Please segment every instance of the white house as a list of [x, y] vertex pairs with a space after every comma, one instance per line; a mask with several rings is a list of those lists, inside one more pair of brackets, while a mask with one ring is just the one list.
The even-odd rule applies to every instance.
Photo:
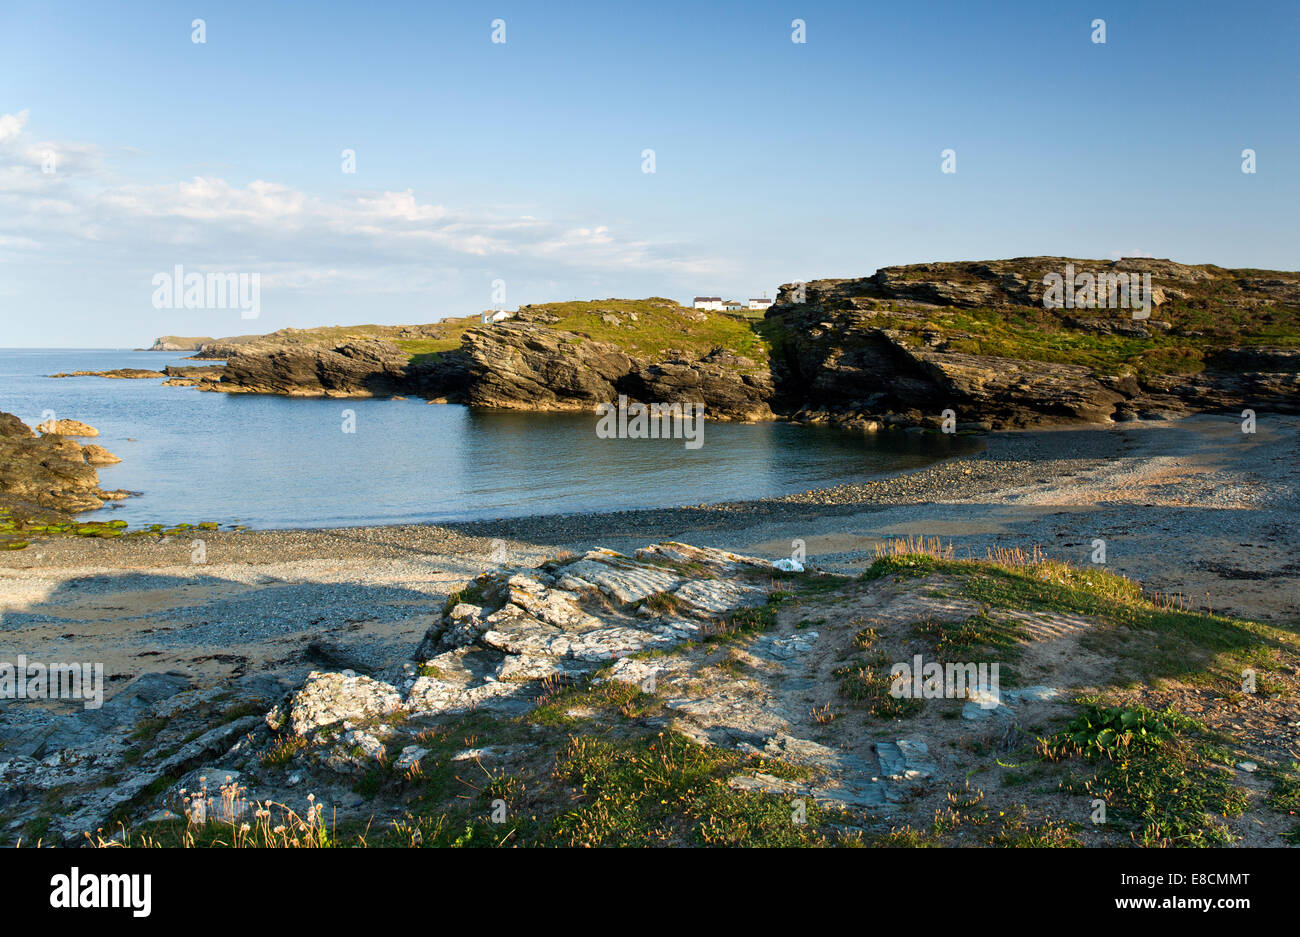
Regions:
[[503, 310], [486, 310], [481, 312], [480, 317], [481, 324], [492, 324], [500, 322], [515, 316], [515, 312]]
[[773, 304], [773, 300], [765, 296], [760, 298], [749, 298], [749, 310], [767, 310]]
[[724, 303], [723, 306], [724, 310], [729, 311], [738, 311], [744, 308], [743, 304], [737, 301], [729, 300]]
[[710, 310], [721, 311], [723, 307], [723, 302], [721, 297], [702, 297], [698, 296], [694, 298], [694, 308]]

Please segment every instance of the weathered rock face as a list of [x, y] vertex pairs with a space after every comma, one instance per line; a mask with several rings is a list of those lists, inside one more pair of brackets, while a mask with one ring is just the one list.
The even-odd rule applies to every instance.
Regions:
[[198, 381], [215, 381], [220, 380], [224, 373], [224, 365], [197, 365], [195, 366], [168, 366], [163, 370], [166, 377], [174, 379], [188, 379]]
[[[40, 509], [71, 513], [98, 508], [107, 500], [116, 500], [126, 497], [126, 492], [101, 490], [96, 471], [88, 460], [87, 448], [95, 459], [108, 452], [97, 446], [84, 448], [69, 436], [47, 431], [38, 436], [14, 415], [0, 412], [0, 505], [4, 510], [29, 512]], [[98, 435], [93, 429], [76, 421], [58, 421], [54, 426], [83, 431], [77, 435]]]
[[261, 393], [297, 396], [367, 396], [399, 393], [407, 388], [410, 356], [387, 341], [350, 341], [331, 348], [306, 345], [240, 345], [231, 349], [220, 381], [210, 383], [205, 388], [227, 393]]
[[708, 417], [726, 419], [771, 419], [769, 404], [773, 383], [767, 366], [718, 348], [701, 358], [674, 357], [663, 361], [628, 356], [617, 345], [588, 339], [537, 324], [514, 322], [468, 331], [463, 338], [468, 368], [468, 387], [464, 399], [475, 405], [516, 409], [588, 410], [601, 403], [613, 403], [622, 394], [635, 401], [692, 404], [703, 404]]
[[761, 366], [748, 358], [717, 349], [703, 358], [695, 361], [680, 359], [656, 363], [636, 360], [632, 371], [619, 385], [619, 389], [635, 399], [657, 402], [703, 402], [709, 415], [728, 419], [751, 420], [772, 419], [770, 403], [774, 390], [771, 373], [765, 362]]
[[490, 327], [471, 329], [462, 338], [469, 379], [465, 400], [474, 405], [516, 409], [589, 409], [601, 402], [609, 402], [617, 398], [616, 384], [632, 370], [632, 360], [615, 345], [583, 339], [571, 333], [533, 325], [506, 323]]
[[105, 448], [101, 446], [93, 444], [87, 444], [82, 447], [82, 453], [87, 463], [91, 465], [106, 465], [120, 463], [122, 460]]
[[1211, 284], [1220, 297], [1242, 308], [1280, 303], [1300, 304], [1300, 278], [1294, 274], [1254, 277], [1206, 265], [1187, 265], [1156, 258], [1125, 258], [1114, 261], [1100, 261], [1054, 256], [1038, 256], [990, 261], [928, 263], [883, 268], [871, 277], [854, 280], [823, 280], [808, 284], [824, 292], [829, 287], [862, 298], [872, 298], [968, 308], [981, 307], [1042, 306], [1044, 288], [1043, 277], [1049, 273], [1063, 273], [1068, 265], [1078, 272], [1151, 274], [1155, 305], [1200, 294]]
[[[767, 317], [787, 335], [772, 366], [776, 380], [775, 406], [790, 412], [805, 408], [857, 415], [902, 414], [906, 422], [934, 423], [945, 408], [954, 410], [960, 422], [1003, 428], [1135, 418], [1142, 414], [1167, 416], [1264, 406], [1281, 412], [1300, 412], [1300, 351], [1286, 348], [1224, 346], [1206, 353], [1203, 371], [1114, 376], [1083, 365], [970, 353], [971, 337], [934, 324], [947, 309], [1006, 309], [1006, 316], [1039, 315], [1068, 342], [1072, 333], [1140, 340], [1159, 335], [1203, 337], [1177, 322], [1179, 305], [1211, 300], [1268, 317], [1268, 305], [1300, 306], [1300, 275], [1241, 277], [1240, 272], [1141, 258], [1099, 263], [1052, 256], [978, 263], [925, 264], [881, 269], [872, 277], [785, 285]], [[1043, 310], [1043, 276], [1068, 267], [1102, 273], [1151, 273], [1151, 317], [1135, 320], [1128, 309]]]
[[205, 365], [203, 366], [169, 366], [164, 369], [166, 379], [162, 386], [202, 386], [220, 381], [225, 373], [225, 365]]

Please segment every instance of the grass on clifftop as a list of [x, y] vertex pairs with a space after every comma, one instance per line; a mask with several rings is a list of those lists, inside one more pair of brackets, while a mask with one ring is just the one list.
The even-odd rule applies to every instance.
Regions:
[[1228, 345], [1271, 345], [1300, 348], [1300, 310], [1283, 307], [1248, 310], [1235, 307], [1198, 308], [1174, 302], [1152, 312], [1152, 318], [1171, 321], [1177, 328], [1167, 333], [1152, 328], [1150, 338], [1092, 332], [1068, 327], [1064, 321], [1066, 314], [1082, 317], [1115, 315], [1109, 310], [1050, 310], [1032, 307], [993, 308], [933, 308], [920, 315], [893, 302], [877, 313], [875, 325], [901, 333], [902, 340], [917, 347], [927, 342], [927, 335], [940, 337], [940, 348], [950, 352], [1085, 366], [1105, 375], [1193, 374], [1205, 370], [1207, 355]]
[[[1084, 646], [1113, 655], [1124, 665], [1118, 679], [1149, 682], [1166, 677], [1220, 685], [1226, 691], [1238, 686], [1243, 667], [1269, 671], [1274, 649], [1300, 650], [1300, 635], [1287, 629], [1211, 613], [1189, 610], [1179, 598], [1145, 593], [1137, 582], [1099, 567], [1081, 567], [1039, 557], [1006, 555], [1001, 561], [958, 560], [926, 553], [906, 553], [880, 557], [862, 577], [869, 580], [890, 576], [915, 577], [939, 572], [959, 578], [962, 596], [990, 608], [1042, 611], [1089, 616], [1110, 627], [1096, 630], [1085, 639]], [[1141, 641], [1131, 640], [1135, 632], [1143, 636]]]
[[703, 310], [688, 309], [669, 299], [654, 297], [642, 300], [611, 299], [596, 301], [580, 301], [524, 306], [522, 312], [549, 314], [559, 319], [547, 326], [556, 330], [569, 331], [593, 340], [616, 344], [631, 356], [663, 359], [671, 349], [692, 357], [702, 356], [719, 347], [762, 363], [766, 360], [767, 345], [744, 317]]
[[[751, 317], [684, 308], [672, 300], [654, 297], [640, 300], [613, 299], [525, 305], [520, 312], [558, 317], [556, 322], [535, 323], [543, 327], [573, 333], [586, 339], [616, 344], [631, 356], [661, 360], [674, 350], [694, 359], [719, 347], [754, 360], [756, 365], [765, 364], [769, 345], [752, 324]], [[326, 327], [295, 331], [293, 340], [324, 344], [354, 339], [386, 339], [411, 355], [413, 362], [460, 348], [464, 332], [480, 325], [479, 315], [444, 319], [434, 324], [410, 327], [431, 334], [420, 337], [400, 337], [404, 326], [378, 326]]]

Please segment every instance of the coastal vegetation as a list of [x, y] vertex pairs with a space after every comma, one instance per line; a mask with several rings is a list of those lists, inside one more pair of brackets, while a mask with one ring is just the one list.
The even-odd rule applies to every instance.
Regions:
[[[1236, 843], [1267, 829], [1284, 842], [1295, 838], [1299, 775], [1293, 762], [1278, 755], [1263, 715], [1281, 719], [1295, 696], [1300, 637], [1295, 629], [1189, 610], [1180, 598], [1148, 593], [1128, 578], [1015, 550], [963, 561], [935, 542], [899, 541], [855, 578], [804, 573], [772, 576], [767, 604], [734, 613], [705, 640], [636, 657], [677, 677], [654, 686], [608, 679], [609, 666], [579, 680], [545, 680], [534, 706], [522, 714], [474, 711], [441, 717], [385, 716], [381, 721], [399, 734], [376, 760], [353, 745], [353, 788], [374, 818], [338, 820], [316, 808], [261, 802], [235, 820], [139, 819], [90, 835], [100, 845], [245, 847], [686, 845], [932, 847], [1214, 846]], [[843, 651], [812, 667], [811, 680], [824, 665], [831, 696], [808, 716], [805, 732], [832, 749], [861, 738], [928, 737], [960, 764], [955, 772], [930, 767], [918, 781], [900, 782], [895, 807], [882, 812], [811, 796], [828, 765], [702, 741], [673, 715], [683, 693], [704, 700], [727, 685], [779, 688], [762, 682], [770, 666], [758, 649], [814, 629]], [[986, 657], [1041, 666], [1032, 676], [1060, 686], [1060, 699], [1035, 709], [1016, 702], [1012, 717], [967, 721], [962, 699], [882, 706], [889, 693], [863, 694], [853, 675], [915, 652], [968, 660]], [[1035, 632], [1033, 622], [1074, 624], [1079, 654], [1101, 667], [1083, 687], [1068, 660], [1041, 670], [1043, 643], [1062, 640]], [[303, 772], [320, 746], [345, 744], [335, 732], [314, 741], [306, 736], [271, 736], [262, 759], [266, 770]], [[881, 592], [906, 598], [907, 615], [878, 614], [870, 625], [852, 610]], [[417, 763], [400, 764], [397, 748], [411, 739], [424, 753]], [[1260, 676], [1256, 695], [1239, 693], [1243, 667]], [[236, 803], [249, 794], [236, 780], [216, 798]], [[459, 592], [455, 601], [492, 603], [488, 591]], [[1245, 707], [1258, 714], [1246, 732], [1231, 729]], [[660, 614], [678, 614], [655, 592], [644, 601]], [[976, 608], [975, 616], [955, 615], [956, 608]], [[1255, 771], [1268, 785], [1250, 783]]]

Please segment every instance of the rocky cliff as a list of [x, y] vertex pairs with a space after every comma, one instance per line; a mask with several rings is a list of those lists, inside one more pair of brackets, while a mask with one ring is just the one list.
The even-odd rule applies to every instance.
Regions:
[[631, 356], [616, 342], [590, 340], [580, 334], [552, 329], [544, 323], [527, 320], [468, 330], [463, 339], [468, 375], [465, 400], [474, 405], [520, 409], [593, 409], [597, 404], [616, 400], [621, 395], [644, 402], [702, 403], [712, 418], [747, 420], [772, 418], [768, 402], [774, 390], [767, 365], [717, 346], [700, 355], [674, 349], [661, 356]]
[[[1197, 411], [1231, 411], [1249, 407], [1288, 412], [1300, 411], [1300, 274], [1234, 270], [1140, 258], [1114, 262], [1038, 257], [978, 263], [927, 264], [883, 269], [867, 278], [822, 280], [784, 285], [764, 324], [774, 344], [773, 367], [781, 408], [815, 414], [935, 425], [947, 408], [966, 424], [1008, 427], [1174, 416]], [[1095, 274], [1150, 274], [1150, 307], [1145, 318], [1135, 318], [1130, 308], [1044, 308], [1044, 276], [1069, 269]]]
[[[421, 326], [365, 326], [296, 330], [206, 342], [196, 357], [226, 359], [225, 371], [172, 380], [222, 392], [328, 396], [412, 395], [495, 408], [586, 411], [624, 395], [635, 401], [703, 403], [712, 419], [837, 420], [865, 429], [938, 424], [947, 409], [968, 429], [1171, 417], [1201, 411], [1229, 412], [1249, 408], [1293, 412], [1300, 408], [1300, 274], [1179, 264], [1145, 257], [1103, 262], [1054, 256], [983, 262], [936, 263], [884, 268], [869, 277], [786, 284], [762, 322], [686, 308], [662, 298], [527, 305], [503, 322], [485, 326], [474, 316]], [[1049, 287], [1053, 274], [1071, 283], [1057, 295]]]
[[494, 408], [538, 410], [590, 410], [621, 395], [648, 402], [702, 403], [714, 419], [770, 419], [773, 388], [765, 347], [747, 324], [735, 318], [685, 309], [670, 301], [655, 299], [528, 306], [504, 322], [484, 326], [476, 317], [427, 326], [283, 331], [253, 339], [220, 340], [205, 344], [197, 357], [226, 359], [220, 379], [201, 383], [202, 389], [230, 393], [264, 393], [306, 396], [375, 396], [405, 394]]
[[407, 371], [411, 357], [386, 341], [346, 342], [334, 348], [294, 345], [251, 343], [230, 349], [221, 379], [208, 385], [208, 389], [229, 393], [257, 393], [296, 396], [380, 396], [407, 391]]

